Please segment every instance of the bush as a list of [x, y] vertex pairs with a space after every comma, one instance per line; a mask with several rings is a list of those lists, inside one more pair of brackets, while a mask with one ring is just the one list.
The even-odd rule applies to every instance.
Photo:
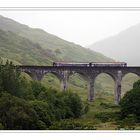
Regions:
[[126, 130], [134, 130], [135, 129], [135, 125], [137, 121], [136, 116], [132, 114], [130, 114], [118, 123], [120, 124], [119, 127], [120, 128], [124, 128]]
[[14, 66], [12, 62], [10, 62], [7, 60], [6, 64], [3, 64], [2, 60], [0, 58], [0, 92], [7, 92], [11, 94], [12, 95], [26, 99], [34, 99], [34, 97], [31, 85], [30, 86], [29, 80], [28, 82], [25, 78], [21, 77], [21, 72], [17, 66]]
[[101, 102], [100, 105], [102, 107], [105, 109], [112, 108], [112, 109], [115, 108], [113, 109], [118, 108], [118, 105], [113, 105], [115, 104]]
[[49, 89], [49, 90], [43, 93], [43, 92], [38, 96], [40, 100], [48, 101], [47, 102], [50, 108], [55, 115], [56, 116], [56, 120], [58, 120], [68, 118], [76, 118], [81, 116], [87, 108], [86, 109], [82, 102], [80, 98], [77, 94], [66, 92], [58, 93], [54, 90]]
[[95, 114], [95, 117], [103, 122], [105, 122], [113, 120], [117, 120], [119, 117], [119, 116], [118, 112], [102, 112]]
[[64, 96], [64, 98], [65, 106], [69, 107], [71, 112], [72, 113], [67, 115], [72, 115], [72, 117], [76, 118], [81, 116], [83, 112], [82, 113], [83, 107], [83, 106], [82, 102], [80, 98], [77, 94], [71, 93], [62, 93], [67, 95]]
[[133, 89], [127, 92], [124, 96], [120, 102], [121, 112], [121, 118], [123, 119], [129, 115], [131, 114], [135, 115], [138, 121], [140, 121], [140, 80], [136, 82], [135, 82], [133, 86]]
[[56, 90], [48, 89], [45, 88], [40, 82], [32, 81], [28, 81], [26, 78], [22, 77], [18, 67], [14, 66], [12, 63], [7, 61], [5, 65], [4, 66], [2, 62], [0, 62], [0, 129], [21, 130], [46, 129], [56, 121], [58, 121], [64, 119], [73, 118], [77, 118], [88, 111], [88, 105], [84, 106], [80, 98], [77, 94], [65, 92], [58, 93]]
[[4, 66], [1, 60], [0, 67], [0, 88], [1, 86], [0, 90], [3, 91], [5, 91], [12, 94], [13, 95], [14, 95], [18, 96], [19, 94], [20, 76], [20, 72], [17, 66], [16, 68], [12, 63], [13, 62], [9, 62], [8, 59], [6, 63]]
[[36, 124], [37, 120], [37, 115], [34, 109], [23, 99], [18, 98], [13, 96], [8, 93], [0, 93], [0, 121], [4, 127], [4, 129], [13, 130], [21, 130], [26, 129], [24, 130], [33, 129], [38, 129], [35, 124]]
[[37, 98], [41, 92], [45, 92], [46, 90], [46, 89], [40, 82], [36, 81], [31, 81], [31, 85], [32, 91], [35, 97]]
[[48, 125], [49, 127], [55, 119], [55, 117], [50, 108], [49, 109], [49, 104], [48, 106], [47, 102], [35, 100], [36, 101], [31, 101], [30, 104], [32, 108], [36, 111], [38, 119], [40, 124], [43, 124], [43, 127], [47, 129]]
[[93, 124], [82, 123], [78, 121], [76, 121], [72, 119], [68, 119], [66, 120], [62, 120], [58, 122], [55, 122], [52, 126], [51, 125], [49, 129], [54, 130], [96, 130], [96, 129]]

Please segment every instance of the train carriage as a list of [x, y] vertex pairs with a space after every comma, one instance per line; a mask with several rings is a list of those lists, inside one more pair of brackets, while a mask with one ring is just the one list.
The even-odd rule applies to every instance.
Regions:
[[56, 67], [63, 66], [78, 66], [85, 67], [89, 67], [91, 65], [88, 63], [81, 63], [67, 62], [53, 62], [53, 66], [58, 66]]
[[127, 63], [125, 62], [91, 62], [85, 63], [81, 62], [77, 63], [79, 62], [76, 63], [72, 62], [53, 62], [53, 66], [58, 66], [56, 67], [65, 66], [73, 66], [77, 67], [75, 66], [82, 67], [126, 67], [127, 65]]
[[91, 64], [91, 67], [126, 67], [127, 65], [127, 63], [123, 62], [97, 62], [99, 63], [95, 62], [91, 62], [90, 66]]

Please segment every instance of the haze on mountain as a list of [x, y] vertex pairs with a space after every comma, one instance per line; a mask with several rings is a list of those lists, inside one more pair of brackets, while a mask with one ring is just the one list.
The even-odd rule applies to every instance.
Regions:
[[96, 61], [100, 62], [101, 61], [113, 61], [112, 59], [108, 58], [101, 54], [71, 42], [69, 42], [49, 33], [48, 33], [41, 29], [31, 28], [29, 26], [21, 24], [11, 19], [1, 16], [0, 17], [0, 32], [1, 30], [0, 39], [0, 55], [5, 58], [9, 58], [18, 62], [22, 64], [35, 64], [40, 65], [51, 64], [53, 60], [54, 61], [74, 61], [81, 62]]
[[136, 65], [140, 65], [140, 31], [140, 24], [139, 24], [132, 26], [113, 36], [107, 38], [103, 40], [97, 42], [88, 46], [89, 48], [104, 54], [104, 55], [112, 58], [116, 60], [117, 61], [124, 61], [128, 63], [128, 65], [132, 65], [132, 66]]

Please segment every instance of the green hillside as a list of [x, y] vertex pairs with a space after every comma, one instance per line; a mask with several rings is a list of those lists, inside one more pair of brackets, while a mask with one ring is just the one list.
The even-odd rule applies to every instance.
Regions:
[[[55, 56], [56, 58], [57, 59], [53, 58], [53, 60], [54, 60], [61, 61], [59, 60], [70, 61], [86, 61], [84, 62], [91, 61], [113, 61], [112, 59], [108, 58], [101, 54], [90, 50], [83, 47], [79, 45], [75, 44], [71, 42], [66, 41], [54, 35], [48, 33], [41, 29], [30, 28], [29, 26], [21, 24], [11, 19], [0, 16], [0, 29], [4, 30], [5, 31], [10, 31], [15, 33], [15, 34], [25, 38], [31, 41], [36, 44], [40, 45], [45, 51], [46, 52], [48, 52], [46, 56], [47, 57]], [[32, 44], [35, 46], [37, 45]]]
[[48, 52], [42, 49], [39, 44], [36, 44], [25, 38], [21, 37], [14, 33], [13, 32], [0, 30], [0, 56], [6, 58], [17, 61], [18, 62], [22, 64], [42, 65], [51, 64], [52, 60], [52, 58], [47, 56]]

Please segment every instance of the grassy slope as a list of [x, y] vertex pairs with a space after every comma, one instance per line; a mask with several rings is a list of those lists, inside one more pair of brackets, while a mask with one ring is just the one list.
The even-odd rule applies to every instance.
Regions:
[[[99, 53], [92, 51], [81, 46], [70, 42], [68, 42], [50, 34], [50, 36], [52, 37], [48, 38], [49, 34], [45, 32], [45, 33], [41, 30], [37, 29], [33, 29], [30, 31], [28, 30], [20, 33], [21, 36], [27, 37], [34, 42], [38, 42], [43, 48], [49, 51], [51, 50], [53, 54], [54, 53], [55, 55], [55, 51], [58, 49], [60, 50], [60, 53], [56, 53], [57, 61], [62, 61], [60, 60], [69, 61], [85, 61], [83, 62], [92, 61], [98, 61], [100, 62], [104, 60], [105, 61], [114, 61], [111, 59], [106, 57]], [[33, 31], [35, 30], [40, 30], [37, 32]], [[43, 42], [42, 39], [42, 38], [44, 38]]]
[[9, 58], [10, 59], [18, 62], [22, 64], [29, 64], [40, 65], [51, 64], [51, 61], [49, 57], [48, 59], [47, 53], [37, 44], [33, 43], [29, 40], [19, 36], [14, 33], [10, 32], [7, 32], [0, 30], [0, 56], [5, 58]]
[[72, 61], [86, 61], [84, 62], [91, 61], [99, 61], [99, 62], [104, 60], [105, 61], [113, 61], [112, 59], [108, 58], [101, 54], [93, 51], [89, 49], [87, 49], [81, 46], [71, 42], [66, 41], [58, 37], [48, 33], [40, 29], [34, 29], [30, 28], [29, 30], [25, 30], [20, 32], [19, 34], [24, 37], [28, 37], [31, 41], [39, 43], [44, 49], [51, 50], [55, 55], [55, 52], [58, 48], [60, 51], [60, 53], [57, 53], [57, 60]]
[[[50, 56], [48, 55], [50, 54], [54, 56], [55, 54], [56, 60], [54, 57], [53, 60], [54, 60], [60, 61], [58, 60], [71, 61], [110, 61], [114, 61], [111, 59], [106, 57], [101, 54], [90, 50], [82, 47], [82, 46], [75, 44], [71, 42], [66, 41], [56, 36], [46, 32], [40, 29], [31, 28], [25, 25], [19, 23], [11, 19], [0, 16], [0, 29], [4, 30], [5, 31], [11, 31], [31, 41], [36, 44], [40, 44], [40, 46], [48, 52], [50, 52], [46, 55]], [[56, 53], [56, 50], [59, 49], [59, 53]]]

